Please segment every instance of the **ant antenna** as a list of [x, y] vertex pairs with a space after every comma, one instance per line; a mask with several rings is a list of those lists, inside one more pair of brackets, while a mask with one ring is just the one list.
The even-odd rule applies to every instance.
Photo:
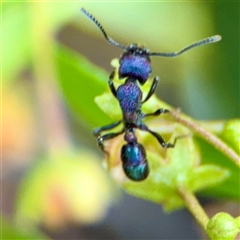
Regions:
[[111, 44], [117, 47], [124, 48], [122, 49], [126, 49], [128, 48], [118, 43], [111, 38], [109, 37], [108, 36], [103, 27], [102, 26], [95, 17], [83, 8], [81, 8], [81, 10], [85, 15], [87, 17], [91, 20], [92, 20], [93, 23], [95, 23], [102, 33], [107, 41]]
[[177, 52], [168, 53], [154, 52], [148, 54], [151, 56], [155, 56], [170, 57], [174, 57], [178, 56], [187, 51], [195, 47], [212, 43], [220, 41], [223, 38], [219, 35], [215, 35], [198, 41], [188, 46]]

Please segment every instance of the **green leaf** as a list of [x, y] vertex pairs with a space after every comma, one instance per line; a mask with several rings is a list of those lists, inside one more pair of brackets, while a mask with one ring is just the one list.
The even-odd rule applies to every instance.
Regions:
[[239, 154], [240, 154], [240, 119], [235, 119], [233, 120], [227, 121], [222, 132], [221, 136], [229, 145], [230, 146]]
[[[237, 190], [240, 188], [239, 175], [239, 168], [222, 153], [215, 149], [216, 148], [205, 141], [199, 138], [196, 138], [198, 143], [201, 154], [201, 161], [203, 165], [208, 164], [214, 165], [226, 170], [229, 172], [229, 177], [224, 181], [220, 184], [201, 191], [201, 195], [206, 195], [211, 197], [226, 198], [237, 201], [239, 201], [240, 197], [240, 192]], [[209, 175], [209, 178], [211, 178], [211, 175]]]
[[63, 46], [59, 46], [56, 50], [56, 56], [58, 71], [59, 78], [62, 90], [66, 99], [68, 104], [78, 117], [90, 126], [96, 126], [109, 123], [112, 120], [102, 112], [94, 101], [94, 98], [102, 93], [107, 87], [108, 75], [101, 69], [92, 64], [80, 55]]
[[217, 166], [211, 165], [201, 165], [201, 166], [193, 170], [192, 179], [189, 180], [190, 184], [189, 186], [191, 190], [196, 191], [198, 191], [210, 186], [210, 187], [216, 185], [229, 177], [229, 171], [223, 169]]

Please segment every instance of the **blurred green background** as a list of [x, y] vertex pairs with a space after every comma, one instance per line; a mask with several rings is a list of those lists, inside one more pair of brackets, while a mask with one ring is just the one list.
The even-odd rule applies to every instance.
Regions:
[[[96, 145], [95, 139], [92, 135], [92, 128], [107, 123], [112, 120], [102, 113], [94, 101], [94, 97], [102, 93], [107, 87], [108, 75], [112, 70], [109, 61], [120, 56], [122, 50], [109, 45], [104, 39], [100, 32], [80, 11], [80, 7], [84, 7], [98, 19], [112, 38], [125, 45], [136, 42], [146, 45], [151, 51], [172, 52], [200, 39], [217, 34], [223, 37], [221, 42], [194, 49], [177, 58], [152, 58], [153, 76], [158, 75], [161, 79], [156, 93], [160, 98], [194, 118], [204, 120], [239, 118], [240, 101], [239, 96], [239, 2], [128, 2], [80, 2], [1, 2], [2, 8], [2, 184], [3, 199], [2, 212], [4, 217], [3, 226], [7, 238], [46, 238], [46, 236], [65, 239], [76, 238], [99, 239], [108, 238], [112, 239], [161, 238], [175, 239], [198, 238], [193, 226], [189, 229], [191, 219], [185, 211], [180, 211], [164, 217], [159, 206], [127, 196], [120, 191], [101, 167], [102, 156]], [[15, 226], [21, 227], [22, 232], [15, 231]], [[35, 228], [38, 223], [41, 227], [41, 233]], [[118, 204], [108, 210], [120, 197]], [[91, 62], [100, 68], [92, 67]]]

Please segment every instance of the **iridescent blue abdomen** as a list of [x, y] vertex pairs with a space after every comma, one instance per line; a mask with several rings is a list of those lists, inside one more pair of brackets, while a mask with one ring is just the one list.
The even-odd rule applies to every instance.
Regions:
[[126, 175], [131, 179], [135, 181], [139, 181], [143, 180], [147, 177], [149, 173], [149, 169], [148, 164], [146, 157], [146, 152], [144, 148], [141, 144], [137, 143], [133, 143], [135, 144], [127, 144], [122, 147], [121, 152], [121, 157], [123, 165], [123, 169]]

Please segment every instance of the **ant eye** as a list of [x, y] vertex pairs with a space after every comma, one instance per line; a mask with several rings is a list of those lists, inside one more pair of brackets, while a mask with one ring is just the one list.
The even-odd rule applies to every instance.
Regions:
[[127, 48], [127, 52], [129, 52], [134, 53], [138, 48], [137, 44], [132, 44]]
[[144, 54], [149, 54], [149, 53], [148, 49], [144, 47], [142, 51], [143, 51]]

